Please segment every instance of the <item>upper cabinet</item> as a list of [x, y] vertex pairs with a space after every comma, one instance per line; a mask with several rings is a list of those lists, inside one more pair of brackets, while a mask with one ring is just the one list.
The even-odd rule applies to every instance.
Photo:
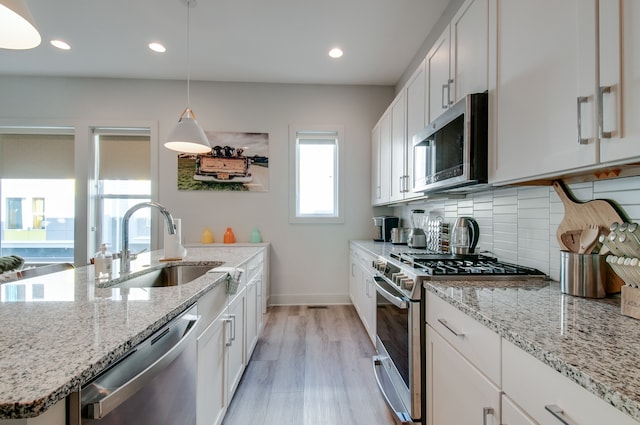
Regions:
[[495, 183], [532, 177], [538, 175], [595, 164], [597, 159], [595, 108], [597, 87], [596, 80], [596, 27], [595, 0], [578, 0], [557, 2], [553, 0], [498, 1], [497, 14], [497, 69], [494, 110], [497, 126], [494, 143], [495, 167], [488, 180]]
[[391, 140], [391, 115], [388, 109], [376, 125], [372, 131], [372, 205], [382, 205], [388, 203], [390, 198], [390, 178]]
[[602, 114], [598, 117], [600, 132], [600, 160], [604, 163], [627, 162], [637, 162], [640, 156], [640, 122], [637, 118], [640, 113], [640, 44], [640, 4], [633, 0], [599, 0], [599, 69], [600, 79], [598, 91]]
[[489, 181], [493, 183], [511, 183], [586, 171], [609, 165], [636, 161], [640, 155], [640, 124], [634, 118], [640, 111], [640, 85], [632, 83], [640, 78], [640, 32], [637, 25], [640, 21], [640, 5], [632, 0], [578, 0], [558, 2], [551, 0], [525, 0], [516, 2], [496, 0], [496, 69], [489, 79], [496, 84], [490, 88], [493, 95], [492, 119], [491, 158]]
[[488, 0], [467, 0], [461, 7], [443, 33], [426, 56], [425, 63], [428, 81], [427, 92], [427, 123], [431, 122], [445, 110], [466, 95], [471, 93], [484, 92], [488, 87], [488, 53], [489, 17]]
[[394, 202], [404, 199], [406, 176], [406, 150], [407, 142], [406, 119], [406, 98], [404, 90], [397, 95], [390, 108], [391, 120], [391, 173], [390, 196], [390, 201]]

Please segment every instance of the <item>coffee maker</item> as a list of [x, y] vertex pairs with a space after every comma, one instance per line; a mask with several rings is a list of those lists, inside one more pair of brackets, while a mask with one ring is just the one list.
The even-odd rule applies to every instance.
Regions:
[[399, 218], [394, 216], [379, 216], [377, 217], [373, 217], [374, 224], [377, 228], [377, 235], [374, 241], [379, 242], [391, 242], [391, 229], [399, 227]]

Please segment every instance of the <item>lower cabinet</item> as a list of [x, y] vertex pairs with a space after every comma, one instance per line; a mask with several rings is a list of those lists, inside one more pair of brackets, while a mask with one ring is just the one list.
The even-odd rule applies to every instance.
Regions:
[[350, 251], [350, 267], [349, 286], [350, 298], [373, 344], [375, 344], [376, 324], [376, 292], [372, 269], [372, 262], [375, 257], [361, 249], [352, 245]]
[[432, 328], [428, 326], [427, 333], [427, 407], [427, 425], [448, 425], [457, 424], [474, 425], [500, 425], [500, 401], [501, 391], [479, 370], [456, 350]]
[[502, 399], [502, 423], [505, 425], [536, 425], [538, 424], [525, 413], [507, 396], [503, 394]]
[[235, 294], [227, 294], [227, 285], [223, 283], [214, 288], [198, 300], [198, 312], [201, 316], [199, 332], [197, 340], [197, 425], [217, 425], [221, 423], [241, 379], [261, 331], [263, 311], [262, 300], [263, 253], [259, 253], [242, 266], [243, 276]]
[[503, 373], [503, 390], [507, 397], [519, 406], [534, 422], [543, 425], [557, 425], [563, 423], [579, 425], [601, 425], [605, 424], [628, 425], [639, 425], [636, 421], [577, 384], [508, 341], [503, 341], [502, 349]]

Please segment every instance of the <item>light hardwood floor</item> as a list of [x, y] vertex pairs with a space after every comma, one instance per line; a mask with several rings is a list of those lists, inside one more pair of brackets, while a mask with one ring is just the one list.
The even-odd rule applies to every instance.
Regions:
[[349, 306], [308, 307], [302, 306], [270, 307], [265, 322], [265, 328], [225, 417], [222, 425], [357, 425], [394, 425], [394, 420], [376, 384], [371, 362], [371, 358], [375, 351], [353, 307]]

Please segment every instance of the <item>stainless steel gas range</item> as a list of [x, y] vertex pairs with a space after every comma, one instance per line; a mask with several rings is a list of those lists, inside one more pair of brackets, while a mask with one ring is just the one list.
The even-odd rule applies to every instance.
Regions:
[[426, 365], [425, 324], [424, 281], [449, 279], [462, 280], [486, 280], [528, 278], [546, 278], [545, 274], [535, 269], [502, 262], [494, 258], [480, 255], [456, 255], [433, 253], [422, 251], [392, 253], [388, 256], [381, 256], [371, 265], [375, 270], [376, 296], [376, 346], [377, 354], [373, 359], [374, 368], [378, 384], [395, 415], [398, 424], [423, 424], [426, 406], [426, 385], [423, 374]]

